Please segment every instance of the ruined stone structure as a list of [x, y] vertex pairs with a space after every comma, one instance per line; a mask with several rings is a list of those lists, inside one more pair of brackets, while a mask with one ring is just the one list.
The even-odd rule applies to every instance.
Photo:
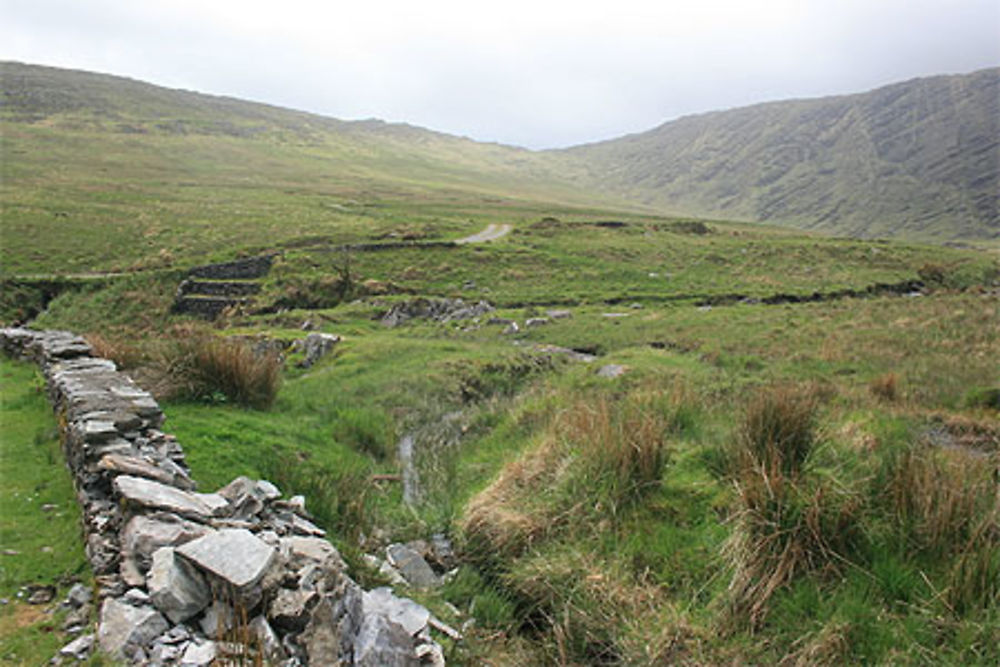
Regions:
[[[444, 664], [441, 647], [431, 638], [430, 629], [442, 627], [427, 609], [384, 588], [365, 592], [350, 577], [338, 551], [311, 520], [301, 496], [287, 498], [270, 482], [239, 477], [214, 493], [197, 493], [177, 439], [160, 431], [164, 416], [158, 403], [108, 360], [93, 357], [87, 342], [71, 333], [4, 328], [0, 333], [0, 345], [8, 354], [33, 360], [41, 366], [62, 428], [63, 448], [83, 512], [83, 537], [95, 577], [98, 609], [97, 645], [115, 658], [142, 665], [208, 665], [214, 661], [257, 664], [365, 666]], [[84, 634], [61, 651], [75, 659], [85, 657], [96, 638]]]
[[274, 258], [274, 254], [270, 254], [207, 265], [192, 268], [185, 279], [179, 286], [172, 309], [176, 313], [192, 314], [209, 319], [215, 319], [227, 308], [248, 305], [252, 297], [260, 291], [261, 287], [257, 280], [267, 275], [271, 268]]

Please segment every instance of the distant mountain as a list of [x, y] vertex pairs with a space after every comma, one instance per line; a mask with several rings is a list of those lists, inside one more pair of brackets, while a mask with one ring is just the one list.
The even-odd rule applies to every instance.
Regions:
[[[0, 63], [0, 120], [5, 148], [3, 167], [9, 193], [30, 173], [32, 183], [43, 183], [69, 164], [83, 180], [89, 164], [117, 158], [106, 173], [127, 173], [127, 164], [136, 163], [163, 176], [165, 184], [200, 172], [206, 178], [293, 184], [298, 182], [337, 183], [343, 192], [374, 192], [383, 197], [453, 192], [483, 200], [495, 197], [593, 207], [777, 223], [842, 235], [900, 237], [934, 241], [999, 238], [1000, 146], [1000, 68], [963, 75], [919, 79], [856, 95], [770, 103], [682, 118], [644, 133], [558, 151], [537, 151], [474, 141], [404, 124], [370, 121], [344, 121], [259, 103], [165, 88], [116, 76], [8, 62]], [[31, 149], [39, 141], [58, 150], [60, 165]]]
[[768, 221], [840, 234], [864, 236], [897, 236], [935, 240], [1000, 237], [998, 198], [1000, 191], [1000, 67], [963, 75], [917, 79], [854, 95], [770, 103], [682, 118], [642, 133], [565, 150], [564, 155], [574, 161], [594, 187], [677, 213], [755, 221]]

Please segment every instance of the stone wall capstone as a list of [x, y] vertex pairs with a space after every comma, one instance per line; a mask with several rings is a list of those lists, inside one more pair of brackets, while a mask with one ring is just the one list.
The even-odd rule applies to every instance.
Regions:
[[[305, 665], [444, 665], [441, 646], [431, 638], [430, 628], [439, 626], [425, 608], [384, 588], [365, 591], [349, 577], [344, 561], [306, 511], [303, 497], [286, 498], [271, 482], [240, 477], [213, 493], [197, 493], [178, 440], [160, 430], [165, 416], [154, 398], [117, 369], [112, 361], [95, 357], [86, 341], [70, 332], [0, 329], [0, 346], [9, 355], [38, 362], [46, 379], [49, 397], [60, 418], [64, 453], [83, 512], [83, 540], [95, 577], [98, 602], [96, 644], [114, 658], [138, 665], [207, 665], [215, 661], [294, 666]], [[83, 635], [64, 647], [59, 656], [82, 660], [95, 642], [93, 635]]]

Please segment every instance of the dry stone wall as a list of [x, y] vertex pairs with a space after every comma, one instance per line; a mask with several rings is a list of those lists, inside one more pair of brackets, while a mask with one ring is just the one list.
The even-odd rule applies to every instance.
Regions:
[[275, 664], [290, 667], [301, 665], [443, 665], [442, 648], [431, 638], [430, 627], [439, 627], [427, 609], [384, 588], [365, 592], [351, 579], [338, 552], [309, 517], [303, 496], [287, 498], [271, 482], [240, 477], [214, 493], [198, 493], [176, 438], [159, 430], [165, 418], [157, 402], [108, 360], [94, 357], [87, 342], [69, 332], [0, 329], [0, 345], [9, 355], [35, 360], [43, 370], [50, 398], [62, 425], [63, 447], [83, 512], [83, 538], [95, 577], [98, 609], [96, 637], [84, 634], [61, 651], [64, 660], [84, 659], [93, 643], [116, 658], [137, 665]]

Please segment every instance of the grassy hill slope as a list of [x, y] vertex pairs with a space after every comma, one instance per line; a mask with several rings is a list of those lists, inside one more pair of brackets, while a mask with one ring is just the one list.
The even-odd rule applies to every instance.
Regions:
[[298, 236], [346, 235], [350, 238], [396, 222], [410, 226], [433, 222], [436, 233], [448, 233], [455, 222], [463, 234], [482, 226], [483, 207], [492, 211], [542, 204], [628, 209], [622, 200], [589, 192], [558, 178], [559, 159], [521, 149], [481, 143], [409, 126], [372, 121], [345, 122], [250, 102], [166, 89], [118, 77], [11, 63], [0, 65], [3, 93], [0, 120], [3, 156], [0, 191], [4, 202], [2, 260], [4, 274], [121, 269], [165, 263], [172, 257], [199, 257], [235, 247], [267, 247]]
[[1000, 180], [1000, 69], [989, 69], [962, 76], [943, 76], [912, 80], [860, 94], [816, 99], [776, 102], [682, 118], [649, 131], [565, 151], [599, 188], [678, 213], [780, 223], [840, 234], [864, 236], [896, 236], [938, 241], [957, 238], [996, 238], [1000, 233], [997, 195]]

